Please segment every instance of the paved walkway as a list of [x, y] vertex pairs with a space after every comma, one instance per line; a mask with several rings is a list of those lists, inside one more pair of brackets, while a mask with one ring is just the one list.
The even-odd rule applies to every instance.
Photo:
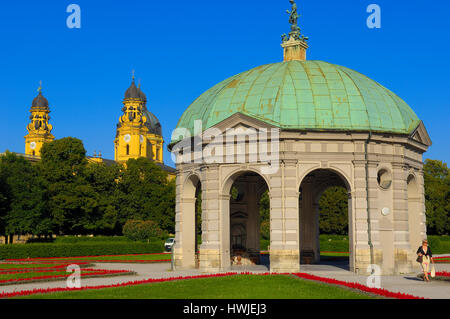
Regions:
[[[170, 271], [170, 263], [147, 264], [105, 263], [96, 264], [94, 268], [109, 269], [120, 269], [131, 270], [137, 273], [136, 275], [99, 278], [86, 278], [81, 280], [82, 286], [87, 286], [108, 285], [138, 280], [142, 280], [152, 278], [168, 278], [172, 277], [198, 275], [201, 274], [198, 270]], [[424, 282], [416, 277], [416, 275], [405, 275], [401, 276], [381, 276], [381, 287], [393, 292], [401, 292], [423, 297], [427, 298], [450, 299], [450, 282], [436, 281], [428, 283]], [[347, 266], [345, 262], [341, 263], [336, 263], [331, 264], [309, 265], [302, 265], [301, 271], [319, 276], [341, 280], [349, 282], [356, 282], [367, 285], [367, 276], [357, 275], [347, 270]], [[54, 281], [52, 282], [21, 284], [5, 286], [0, 286], [0, 292], [8, 292], [37, 289], [62, 287], [66, 287], [66, 281]], [[232, 270], [237, 272], [248, 271], [256, 273], [261, 273], [269, 271], [265, 266], [255, 266], [253, 267], [233, 267]], [[445, 271], [450, 272], [450, 264], [436, 264], [437, 271]], [[417, 274], [421, 271], [418, 267]]]
[[[381, 288], [383, 288], [393, 292], [401, 292], [422, 297], [436, 299], [450, 299], [450, 281], [436, 281], [426, 282], [416, 277], [421, 271], [420, 265], [417, 269], [417, 273], [408, 275], [385, 276], [381, 276]], [[345, 263], [340, 265], [337, 263], [334, 265], [302, 265], [302, 272], [349, 282], [355, 282], [366, 285], [368, 277], [363, 275], [357, 275], [352, 272], [348, 271]], [[435, 264], [436, 271], [445, 271], [450, 272], [450, 264]]]

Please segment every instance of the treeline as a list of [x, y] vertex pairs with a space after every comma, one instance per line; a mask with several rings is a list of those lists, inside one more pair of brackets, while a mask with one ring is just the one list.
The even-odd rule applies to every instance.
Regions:
[[80, 140], [68, 137], [45, 144], [41, 151], [41, 161], [32, 163], [24, 158], [8, 152], [0, 158], [0, 234], [7, 238], [16, 235], [32, 234], [41, 237], [49, 237], [54, 234], [59, 235], [122, 235], [122, 229], [127, 220], [150, 220], [156, 223], [163, 232], [174, 233], [175, 189], [175, 181], [168, 181], [167, 174], [162, 168], [146, 158], [130, 159], [123, 165], [118, 164], [108, 165], [88, 162], [83, 144]]

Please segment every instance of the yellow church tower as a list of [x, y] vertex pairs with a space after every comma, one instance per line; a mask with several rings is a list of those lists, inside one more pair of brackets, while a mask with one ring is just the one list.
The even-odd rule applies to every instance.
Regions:
[[30, 111], [30, 122], [27, 126], [28, 133], [25, 137], [25, 154], [33, 156], [40, 156], [41, 149], [44, 143], [53, 141], [54, 137], [51, 133], [53, 125], [49, 124], [50, 117], [49, 115], [50, 111], [48, 101], [42, 94], [42, 86], [40, 85], [38, 90], [39, 92], [32, 102], [32, 105]]
[[163, 163], [163, 142], [161, 124], [154, 114], [148, 111], [147, 106], [147, 98], [140, 88], [140, 84], [136, 87], [134, 73], [133, 71], [132, 83], [126, 91], [122, 110], [123, 114], [118, 120], [115, 142], [115, 161], [120, 162], [124, 162], [131, 158], [146, 157], [156, 162]]

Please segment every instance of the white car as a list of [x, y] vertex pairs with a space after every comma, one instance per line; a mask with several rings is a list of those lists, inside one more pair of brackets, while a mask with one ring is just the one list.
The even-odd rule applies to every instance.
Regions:
[[172, 248], [175, 242], [175, 238], [168, 238], [166, 241], [164, 246], [165, 246], [166, 251], [171, 251]]

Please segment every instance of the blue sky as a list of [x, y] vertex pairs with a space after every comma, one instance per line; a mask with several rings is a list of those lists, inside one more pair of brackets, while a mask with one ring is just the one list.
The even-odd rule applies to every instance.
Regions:
[[[136, 69], [136, 77], [142, 79], [142, 87], [149, 100], [148, 107], [161, 120], [166, 146], [180, 116], [195, 98], [215, 84], [231, 76], [262, 64], [282, 61], [281, 34], [289, 32], [288, 15], [284, 12], [291, 7], [288, 0], [169, 1], [139, 0], [118, 1], [84, 0], [42, 0], [38, 1], [10, 1], [2, 3], [0, 14], [0, 88], [1, 100], [0, 151], [6, 150], [24, 152], [24, 140], [31, 102], [35, 95], [39, 80], [43, 81], [43, 92], [50, 102], [53, 133], [56, 138], [71, 136], [82, 139], [89, 156], [96, 150], [101, 150], [105, 158], [114, 159], [114, 141], [116, 124], [121, 113], [123, 95], [131, 81], [131, 70]], [[424, 122], [434, 143], [424, 157], [449, 161], [450, 58], [449, 23], [450, 1], [388, 0], [349, 0], [345, 1], [325, 0], [296, 0], [301, 11], [300, 26], [304, 34], [310, 37], [308, 59], [322, 60], [352, 68], [374, 79], [403, 98]], [[66, 6], [76, 2], [81, 8], [81, 29], [69, 29], [66, 25]], [[381, 29], [368, 29], [366, 7], [372, 3], [380, 4], [382, 22]], [[173, 165], [166, 149], [166, 164]]]

